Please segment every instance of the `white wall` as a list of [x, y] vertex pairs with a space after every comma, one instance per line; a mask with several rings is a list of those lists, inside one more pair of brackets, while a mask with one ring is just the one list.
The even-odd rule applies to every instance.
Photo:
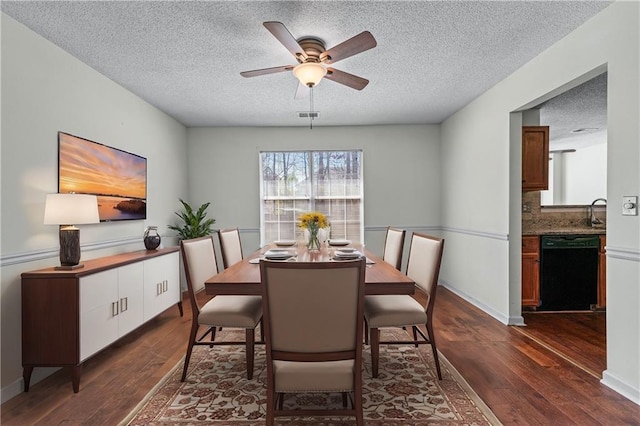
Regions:
[[[45, 194], [57, 192], [58, 168], [57, 131], [63, 131], [147, 157], [148, 161], [147, 220], [81, 226], [82, 259], [87, 259], [125, 251], [144, 249], [141, 238], [146, 224], [158, 225], [161, 233], [173, 219], [173, 212], [179, 208], [177, 198], [186, 196], [186, 131], [185, 127], [2, 13], [1, 17], [2, 69], [1, 189], [2, 211], [0, 260], [1, 264], [1, 382], [3, 402], [22, 390], [20, 272], [53, 266], [58, 263], [58, 227], [43, 225]], [[35, 368], [32, 384], [50, 373], [50, 369]], [[170, 245], [171, 239], [167, 238], [164, 245]]]
[[589, 204], [596, 198], [606, 198], [606, 186], [607, 182], [606, 175], [607, 144], [597, 144], [568, 153], [563, 154], [565, 158], [564, 165], [565, 203], [572, 205], [584, 205]]
[[[608, 362], [603, 382], [640, 404], [640, 299], [638, 290], [640, 283], [640, 229], [638, 217], [621, 216], [620, 203], [623, 195], [637, 195], [640, 191], [640, 129], [639, 8], [639, 2], [616, 2], [455, 114], [442, 125], [443, 210], [442, 215], [446, 238], [457, 242], [448, 246], [441, 277], [451, 288], [482, 306], [504, 322], [520, 317], [519, 292], [511, 290], [519, 286], [519, 274], [502, 272], [519, 266], [521, 213], [515, 190], [521, 183], [521, 164], [516, 154], [522, 141], [510, 127], [520, 121], [511, 117], [511, 112], [524, 110], [583, 82], [606, 69], [608, 73], [608, 149], [607, 153], [608, 235], [607, 352]], [[467, 268], [468, 263], [483, 261], [481, 267]]]
[[390, 225], [404, 227], [409, 233], [413, 230], [428, 230], [436, 228], [440, 222], [440, 169], [439, 126], [419, 126], [393, 125], [386, 126], [350, 127], [278, 128], [192, 128], [188, 130], [189, 198], [197, 205], [211, 200], [210, 215], [216, 219], [215, 228], [240, 227], [244, 253], [255, 250], [259, 244], [259, 152], [269, 150], [326, 150], [363, 149], [365, 242], [372, 251], [381, 254], [385, 228]]

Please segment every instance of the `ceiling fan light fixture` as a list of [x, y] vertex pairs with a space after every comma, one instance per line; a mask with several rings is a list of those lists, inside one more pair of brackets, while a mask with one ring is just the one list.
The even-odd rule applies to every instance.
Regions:
[[300, 83], [308, 87], [313, 87], [317, 85], [320, 81], [327, 73], [327, 68], [324, 64], [320, 63], [312, 62], [307, 62], [298, 65], [293, 69], [293, 73]]

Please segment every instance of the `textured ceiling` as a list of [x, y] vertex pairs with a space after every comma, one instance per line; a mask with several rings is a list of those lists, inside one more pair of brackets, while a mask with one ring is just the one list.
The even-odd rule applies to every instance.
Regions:
[[607, 142], [607, 72], [586, 82], [551, 99], [539, 106], [540, 112], [540, 124], [550, 126], [550, 149], [554, 150], [575, 149]]
[[314, 91], [314, 107], [320, 114], [313, 126], [439, 123], [610, 4], [599, 1], [473, 1], [359, 1], [355, 2], [317, 1], [174, 1], [170, 2], [148, 1], [1, 1], [1, 10], [82, 61], [188, 126], [307, 126], [309, 121], [297, 117], [296, 111], [309, 111], [309, 99], [295, 100], [296, 79], [289, 72], [245, 79], [239, 75], [240, 71], [294, 64], [294, 58], [261, 24], [265, 21], [281, 21], [295, 37], [314, 36], [321, 38], [329, 48], [365, 30], [371, 31], [377, 41], [377, 47], [337, 63], [334, 68], [369, 79], [370, 83], [363, 91], [357, 91], [332, 81], [322, 81]]

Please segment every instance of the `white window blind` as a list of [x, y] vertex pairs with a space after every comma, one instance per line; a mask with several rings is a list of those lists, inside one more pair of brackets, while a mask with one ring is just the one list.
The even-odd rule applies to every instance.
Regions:
[[358, 242], [363, 242], [363, 195], [362, 150], [352, 151], [305, 151], [283, 152], [264, 152], [260, 153], [261, 241], [262, 245], [279, 240], [292, 240], [299, 239], [301, 230], [297, 227], [298, 218], [303, 212], [318, 211], [324, 213], [330, 221], [330, 238], [339, 239], [347, 239]]

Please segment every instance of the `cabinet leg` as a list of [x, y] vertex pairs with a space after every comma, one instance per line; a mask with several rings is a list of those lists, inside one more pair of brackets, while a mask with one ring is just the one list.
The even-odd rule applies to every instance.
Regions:
[[179, 301], [177, 304], [179, 310], [180, 316], [181, 317], [183, 317], [183, 308], [182, 301]]
[[23, 366], [23, 374], [24, 388], [24, 392], [28, 392], [29, 390], [30, 385], [30, 381], [34, 366]]
[[81, 365], [77, 365], [72, 367], [71, 368], [72, 383], [73, 391], [74, 393], [78, 393], [79, 389], [80, 379], [82, 371], [82, 367]]

